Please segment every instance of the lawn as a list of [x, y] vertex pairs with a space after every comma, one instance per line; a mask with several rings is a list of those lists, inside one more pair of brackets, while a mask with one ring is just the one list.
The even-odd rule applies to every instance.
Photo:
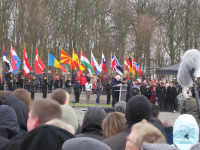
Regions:
[[[86, 107], [97, 106], [96, 104], [92, 104], [80, 103], [74, 103], [74, 106], [77, 107]], [[98, 106], [109, 108], [113, 107], [112, 106], [112, 105], [103, 104], [99, 104]], [[68, 104], [71, 106], [73, 106], [73, 103]]]

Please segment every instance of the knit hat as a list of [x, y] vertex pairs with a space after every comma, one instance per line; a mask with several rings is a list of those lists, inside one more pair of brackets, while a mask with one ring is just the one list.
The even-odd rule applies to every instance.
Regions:
[[124, 101], [119, 101], [119, 102], [115, 104], [115, 111], [118, 112], [125, 113], [126, 107], [126, 102]]
[[141, 95], [136, 95], [138, 96], [135, 96], [129, 99], [128, 103], [127, 104], [125, 113], [125, 117], [127, 121], [127, 125], [128, 124], [132, 125], [141, 121], [144, 119], [147, 119], [145, 120], [149, 121], [149, 118], [151, 110], [151, 106], [149, 101], [145, 96]]
[[61, 149], [64, 142], [69, 139], [74, 138], [75, 138], [75, 136], [69, 132], [65, 130], [55, 126], [49, 125], [44, 125], [42, 126], [36, 127], [36, 128], [32, 130], [26, 135], [22, 141], [20, 149], [25, 150], [50, 150]]
[[159, 112], [159, 110], [158, 106], [152, 103], [151, 104], [151, 110], [158, 112]]
[[90, 138], [86, 137], [81, 137], [79, 138], [80, 137], [68, 140], [63, 144], [62, 149], [63, 150], [111, 150], [110, 147], [103, 143], [95, 139]]

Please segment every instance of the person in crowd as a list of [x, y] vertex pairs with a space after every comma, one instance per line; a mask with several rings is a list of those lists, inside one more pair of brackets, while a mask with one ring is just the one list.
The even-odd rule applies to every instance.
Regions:
[[18, 98], [24, 102], [25, 102], [28, 107], [30, 108], [30, 105], [32, 101], [31, 100], [30, 95], [28, 91], [24, 89], [17, 89], [10, 94]]
[[20, 75], [22, 76], [19, 78], [19, 89], [20, 87], [22, 90], [23, 87], [24, 82], [23, 84], [24, 80], [23, 82], [24, 79], [24, 75]]
[[16, 116], [17, 114], [18, 124], [21, 126], [19, 127], [25, 131], [27, 131], [27, 125], [28, 115], [29, 109], [25, 102], [23, 102], [23, 101], [16, 97], [11, 95], [8, 95], [6, 96], [1, 99], [0, 100], [0, 104], [2, 105], [6, 105], [11, 107], [15, 110]]
[[58, 102], [60, 105], [62, 109], [62, 115], [61, 120], [66, 123], [72, 125], [75, 131], [77, 130], [78, 126], [78, 120], [75, 112], [71, 106], [69, 106], [69, 94], [64, 90], [60, 88], [59, 88], [55, 90], [54, 90], [51, 95], [51, 99], [52, 99]]
[[149, 100], [150, 102], [150, 97], [154, 94], [152, 94], [150, 86], [147, 84], [146, 83], [146, 88], [144, 90], [144, 94]]
[[57, 76], [58, 76], [58, 74], [57, 69], [53, 75], [53, 81], [55, 81]]
[[152, 95], [150, 97], [150, 103], [156, 104], [155, 103], [155, 91], [156, 89], [155, 84], [153, 84], [151, 90]]
[[120, 87], [116, 87], [114, 86], [118, 85], [122, 83], [120, 80], [121, 77], [118, 75], [112, 80], [112, 105], [113, 109], [115, 105], [119, 100], [119, 92], [115, 90], [119, 90]]
[[36, 86], [35, 81], [35, 76], [32, 76], [31, 82], [30, 83], [30, 87], [31, 99], [34, 100], [35, 86]]
[[4, 88], [4, 80], [1, 74], [0, 76], [0, 90], [2, 90], [3, 92]]
[[87, 79], [85, 75], [85, 73], [83, 73], [80, 77], [80, 82], [82, 86], [81, 90], [82, 88], [81, 93], [82, 91], [85, 92], [85, 84], [87, 83]]
[[10, 139], [14, 138], [18, 134], [20, 134], [20, 137], [18, 135], [18, 138], [24, 137], [23, 136], [24, 134], [19, 133], [24, 131], [21, 131], [18, 123], [16, 114], [13, 108], [9, 106], [4, 105], [0, 105], [0, 121], [1, 119], [0, 128], [0, 148], [1, 150], [1, 146], [10, 142]]
[[177, 93], [175, 87], [174, 87], [172, 82], [171, 82], [167, 89], [167, 94], [168, 108], [169, 113], [170, 112], [174, 112], [175, 111], [174, 106], [175, 99], [177, 95]]
[[71, 84], [75, 84], [76, 78], [77, 76], [75, 71], [72, 75], [72, 79]]
[[107, 116], [105, 111], [102, 107], [96, 106], [91, 106], [93, 107], [89, 107], [86, 112], [83, 120], [82, 126], [82, 130], [81, 134], [78, 134], [77, 137], [90, 137], [96, 139], [100, 141], [103, 141], [104, 137], [103, 139], [102, 124], [103, 121], [106, 117]]
[[60, 86], [59, 80], [59, 76], [56, 76], [56, 78], [54, 82], [54, 85], [55, 89], [59, 88]]
[[115, 112], [119, 112], [124, 114], [126, 109], [126, 104], [128, 104], [124, 101], [118, 101], [120, 102], [116, 103], [115, 108]]
[[71, 78], [72, 77], [68, 76], [66, 81], [65, 84], [66, 91], [69, 93], [70, 92], [71, 84]]
[[199, 141], [199, 128], [195, 119], [192, 115], [187, 114], [183, 114], [178, 117], [174, 124], [173, 133], [173, 139], [174, 143], [173, 145], [178, 148], [182, 150], [189, 150], [192, 146], [193, 145], [198, 143]]
[[12, 95], [12, 91], [0, 91], [0, 100], [6, 96], [8, 95]]
[[47, 94], [47, 83], [48, 85], [47, 81], [47, 77], [45, 75], [43, 78], [43, 87], [42, 85], [43, 98], [46, 98]]
[[20, 149], [23, 150], [61, 150], [63, 143], [68, 140], [72, 138], [75, 138], [75, 136], [69, 132], [61, 128], [55, 126], [49, 125], [41, 125], [43, 126], [39, 126], [30, 131], [24, 138], [21, 143]]
[[[52, 75], [50, 70], [48, 70], [48, 74], [43, 75], [47, 77], [48, 75], [48, 82], [47, 80], [48, 86], [48, 91], [52, 91], [52, 85], [54, 80], [53, 75]], [[45, 96], [45, 98], [46, 98], [46, 97]]]
[[35, 74], [35, 73], [32, 68], [30, 71], [31, 76], [34, 76]]
[[142, 146], [143, 142], [152, 143], [166, 143], [166, 140], [164, 136], [156, 127], [149, 123], [145, 120], [142, 121], [136, 124], [134, 124], [131, 130], [131, 134], [126, 138], [127, 141], [126, 146], [126, 150], [139, 150]]
[[10, 91], [13, 91], [13, 84], [12, 73], [7, 75], [10, 75], [8, 77], [8, 81], [7, 79], [8, 83], [8, 87]]
[[136, 84], [137, 83], [134, 83], [131, 89], [131, 97], [138, 95], [139, 95], [139, 89]]
[[[126, 98], [126, 102], [128, 102], [128, 101], [131, 97], [131, 80], [128, 78], [126, 78], [127, 82], [127, 89]], [[128, 79], [128, 80], [127, 81], [127, 79]]]
[[74, 91], [75, 95], [76, 103], [79, 103], [80, 93], [80, 88], [83, 86], [80, 84], [80, 80], [78, 78], [76, 82], [74, 85]]
[[156, 91], [156, 100], [158, 100], [158, 105], [161, 112], [163, 111], [164, 107], [164, 99], [166, 91], [166, 89], [164, 85], [163, 87], [164, 83], [162, 82], [161, 81], [160, 85], [157, 86]]
[[110, 93], [111, 86], [110, 81], [108, 81], [106, 86], [106, 90], [107, 100], [107, 104], [110, 104], [110, 95], [111, 91]]
[[86, 103], [89, 104], [90, 97], [90, 93], [92, 89], [92, 83], [91, 85], [90, 80], [87, 80], [87, 83], [85, 85], [85, 89], [86, 99]]
[[31, 76], [30, 72], [26, 74], [25, 77], [25, 89], [29, 90], [30, 88], [30, 82], [32, 78], [32, 74]]
[[146, 80], [144, 80], [143, 83], [140, 88], [141, 94], [142, 95], [146, 94], [145, 93], [146, 85], [146, 83], [147, 85]]
[[125, 124], [122, 132], [114, 136], [108, 138], [103, 141], [106, 144], [113, 150], [124, 150], [125, 148], [126, 142], [126, 138], [131, 132], [131, 128], [134, 124], [138, 123], [144, 119], [149, 120], [149, 118], [151, 110], [151, 106], [149, 101], [145, 96], [141, 95], [138, 95], [131, 98], [130, 99], [127, 104], [125, 113], [125, 117], [127, 121]]
[[54, 119], [49, 121], [45, 124], [57, 126], [58, 127], [64, 129], [73, 134], [75, 134], [75, 131], [72, 125], [66, 123], [58, 119]]
[[101, 92], [102, 85], [99, 78], [98, 80], [97, 78], [96, 88], [96, 92], [97, 96], [96, 100], [96, 104], [99, 104], [99, 99]]
[[117, 134], [122, 132], [123, 130], [123, 126], [124, 126], [126, 122], [125, 115], [122, 113], [118, 112], [115, 112], [111, 113], [103, 120], [102, 125], [103, 135], [104, 139], [106, 139], [115, 135], [117, 135]]
[[70, 139], [65, 142], [62, 147], [62, 150], [98, 150], [96, 149], [101, 150], [112, 150], [107, 145], [103, 143], [98, 140], [92, 138], [84, 137], [79, 137], [81, 138], [76, 138]]

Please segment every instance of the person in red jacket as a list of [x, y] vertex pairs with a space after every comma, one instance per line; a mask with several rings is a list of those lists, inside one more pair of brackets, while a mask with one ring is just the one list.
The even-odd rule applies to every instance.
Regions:
[[87, 83], [87, 79], [85, 75], [85, 73], [83, 73], [82, 75], [81, 73], [80, 79], [80, 83], [82, 86], [82, 90], [80, 90], [84, 92], [85, 90], [85, 84]]
[[155, 100], [154, 102], [155, 96], [155, 92], [154, 92], [156, 89], [156, 87], [153, 83], [151, 90], [151, 91], [153, 94], [150, 98], [150, 103], [151, 103], [155, 104]]

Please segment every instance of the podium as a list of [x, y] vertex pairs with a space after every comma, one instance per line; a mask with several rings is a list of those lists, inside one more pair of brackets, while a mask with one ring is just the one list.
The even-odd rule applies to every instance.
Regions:
[[129, 85], [125, 84], [119, 84], [121, 85], [112, 86], [114, 87], [118, 87], [121, 89], [117, 90], [113, 90], [115, 91], [119, 91], [119, 101], [125, 101], [126, 103], [126, 98], [127, 86]]

